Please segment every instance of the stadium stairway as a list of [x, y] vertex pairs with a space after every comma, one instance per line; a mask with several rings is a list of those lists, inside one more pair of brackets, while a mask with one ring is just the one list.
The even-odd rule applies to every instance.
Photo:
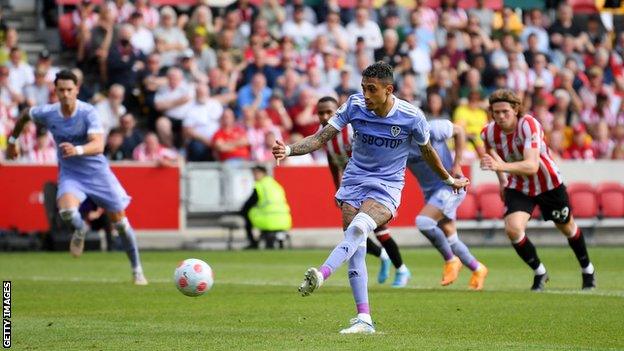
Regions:
[[[42, 17], [37, 15], [40, 10], [36, 7], [40, 5], [41, 1], [31, 4], [27, 1], [12, 1], [12, 4], [8, 6], [3, 6], [3, 12], [2, 16], [8, 26], [14, 28], [18, 31], [19, 39], [19, 47], [26, 52], [29, 64], [33, 65], [37, 62], [38, 55], [42, 50], [46, 49], [51, 53], [53, 58], [59, 57], [61, 50], [59, 37], [57, 28], [46, 28], [44, 23]], [[53, 64], [59, 64], [56, 59]]]

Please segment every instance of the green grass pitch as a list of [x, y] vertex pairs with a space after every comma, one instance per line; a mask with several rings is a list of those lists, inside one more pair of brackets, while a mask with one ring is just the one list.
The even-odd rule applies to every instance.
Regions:
[[[458, 281], [445, 289], [438, 285], [442, 267], [440, 256], [431, 249], [403, 250], [403, 257], [414, 275], [407, 289], [394, 289], [376, 282], [377, 260], [368, 256], [371, 307], [378, 334], [342, 336], [337, 333], [356, 314], [344, 267], [310, 297], [302, 298], [295, 292], [307, 267], [321, 263], [330, 250], [310, 250], [243, 252], [143, 252], [144, 269], [151, 285], [137, 288], [131, 284], [128, 264], [124, 253], [87, 253], [79, 259], [72, 259], [68, 253], [0, 253], [0, 277], [13, 282], [12, 301], [13, 350], [436, 350], [624, 350], [624, 250], [620, 248], [590, 248], [590, 255], [597, 269], [598, 290], [588, 293], [580, 293], [580, 270], [569, 248], [537, 248], [552, 278], [545, 293], [529, 293], [532, 273], [510, 248], [476, 249], [472, 251], [491, 269], [484, 292], [473, 292], [466, 289], [470, 271], [463, 269]], [[204, 296], [191, 298], [182, 295], [173, 286], [172, 277], [177, 261], [193, 257], [203, 259], [213, 267], [216, 281], [212, 290]]]

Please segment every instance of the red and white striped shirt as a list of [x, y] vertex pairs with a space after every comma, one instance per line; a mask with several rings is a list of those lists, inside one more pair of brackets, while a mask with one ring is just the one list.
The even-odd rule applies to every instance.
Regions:
[[352, 126], [349, 124], [344, 128], [333, 138], [325, 144], [324, 148], [327, 152], [330, 158], [337, 156], [351, 157], [352, 149], [353, 130]]
[[539, 168], [536, 174], [531, 176], [526, 176], [511, 174], [508, 175], [508, 183], [507, 187], [520, 191], [529, 196], [536, 196], [546, 191], [552, 190], [562, 184], [563, 180], [559, 170], [556, 164], [551, 157], [549, 150], [544, 140], [544, 132], [539, 122], [533, 116], [527, 115], [519, 119], [516, 129], [513, 133], [506, 134], [502, 130], [495, 122], [491, 122], [485, 126], [481, 133], [481, 138], [484, 140], [486, 148], [495, 150], [498, 155], [507, 162], [514, 162], [524, 160], [523, 152], [525, 148], [539, 149]]

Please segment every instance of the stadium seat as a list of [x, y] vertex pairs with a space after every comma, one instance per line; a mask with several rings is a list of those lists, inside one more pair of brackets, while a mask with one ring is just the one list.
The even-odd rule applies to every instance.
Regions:
[[542, 219], [541, 211], [540, 210], [539, 206], [536, 206], [533, 211], [531, 215], [531, 219], [535, 219], [538, 220]]
[[572, 7], [574, 13], [576, 14], [580, 13], [585, 14], [589, 14], [598, 13], [598, 9], [596, 7], [595, 0], [568, 0], [568, 4]]
[[570, 204], [573, 210], [574, 217], [579, 218], [595, 218], [598, 214], [598, 203], [594, 188], [590, 183], [573, 183], [568, 186], [568, 192], [570, 199]]
[[606, 218], [619, 218], [624, 217], [624, 188], [620, 183], [608, 182], [599, 184], [596, 188], [596, 195], [598, 200], [598, 204], [601, 213], [601, 217]]
[[63, 47], [67, 49], [76, 48], [77, 42], [75, 32], [75, 27], [72, 18], [72, 13], [68, 12], [60, 16], [58, 20], [58, 25], [60, 38], [62, 43]]
[[478, 212], [477, 199], [475, 194], [471, 192], [468, 192], [464, 200], [458, 209], [457, 214], [457, 220], [476, 220], [477, 218]]
[[482, 219], [501, 219], [504, 213], [504, 204], [500, 198], [499, 189], [499, 185], [495, 183], [489, 183], [487, 184], [482, 184], [476, 188], [476, 195], [481, 216]]
[[[494, 10], [498, 10], [502, 9], [503, 5], [503, 0], [485, 0], [485, 7]], [[458, 0], [458, 7], [465, 9], [469, 9], [477, 7], [477, 0]], [[425, 3], [426, 6], [433, 9], [437, 9], [441, 7], [442, 0], [426, 0]]]

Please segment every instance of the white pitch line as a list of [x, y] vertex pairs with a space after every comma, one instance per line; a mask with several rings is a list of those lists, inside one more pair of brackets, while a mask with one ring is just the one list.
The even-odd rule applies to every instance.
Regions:
[[[13, 280], [17, 281], [22, 280], [48, 282], [71, 282], [102, 283], [127, 283], [131, 281], [130, 279], [108, 278], [94, 278], [76, 277], [72, 278], [60, 277], [38, 276], [33, 276], [29, 277], [23, 277]], [[540, 293], [559, 295], [585, 295], [607, 297], [615, 297], [624, 298], [624, 291], [617, 290], [607, 291], [594, 290], [592, 291], [570, 290], [555, 289], [553, 290], [545, 290]], [[296, 288], [297, 284], [281, 281], [256, 281], [250, 280], [246, 281], [224, 280], [219, 279], [215, 282], [217, 286], [221, 284], [228, 285], [262, 286], [291, 287]], [[402, 290], [433, 291], [443, 291], [444, 289], [432, 287], [420, 286], [408, 286]], [[526, 292], [530, 291], [506, 289], [484, 289], [484, 292], [505, 292], [509, 293]], [[169, 283], [173, 284], [173, 279], [164, 279], [148, 279], [152, 283]], [[333, 282], [328, 286], [333, 287], [349, 287], [347, 283]], [[462, 291], [460, 290], [453, 290], [449, 289], [448, 291]], [[379, 285], [373, 285], [374, 288]]]

